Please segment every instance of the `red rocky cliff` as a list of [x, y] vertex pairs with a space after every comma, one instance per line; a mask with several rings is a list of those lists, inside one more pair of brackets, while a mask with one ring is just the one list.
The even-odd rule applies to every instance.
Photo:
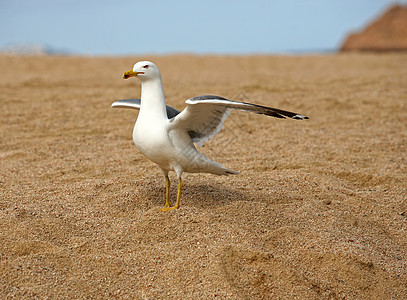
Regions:
[[351, 34], [348, 36], [341, 48], [341, 51], [355, 50], [362, 51], [407, 51], [407, 6], [396, 5], [391, 8], [376, 20], [365, 28], [362, 32]]

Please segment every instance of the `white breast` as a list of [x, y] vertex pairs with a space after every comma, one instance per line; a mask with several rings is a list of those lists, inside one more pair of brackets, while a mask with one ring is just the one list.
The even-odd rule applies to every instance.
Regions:
[[145, 121], [138, 119], [134, 128], [133, 133], [133, 140], [135, 144], [139, 151], [152, 161], [164, 168], [168, 168], [169, 162], [171, 158], [173, 150], [173, 146], [170, 139], [169, 139], [165, 124], [162, 124], [164, 120], [157, 121], [149, 120]]

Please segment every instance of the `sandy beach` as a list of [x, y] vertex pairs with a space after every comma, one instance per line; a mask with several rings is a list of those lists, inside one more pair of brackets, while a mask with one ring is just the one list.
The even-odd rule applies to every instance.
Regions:
[[[10, 56], [0, 54], [0, 105], [0, 299], [407, 299], [407, 53], [373, 54], [347, 53], [343, 54], [295, 56], [199, 56], [186, 55], [130, 57]], [[114, 100], [140, 97], [140, 83], [137, 79], [123, 80], [121, 75], [140, 60], [150, 60], [156, 63], [162, 74], [167, 104], [181, 110], [186, 99], [197, 95], [212, 94], [297, 112], [310, 117], [307, 121], [284, 120], [236, 111], [231, 112], [222, 131], [200, 149], [205, 155], [243, 174], [236, 176], [221, 177], [207, 174], [183, 174], [184, 186], [180, 209], [164, 213], [159, 209], [165, 202], [165, 181], [159, 168], [139, 153], [132, 141], [132, 132], [138, 111], [109, 108]], [[176, 198], [176, 176], [172, 172], [172, 200]]]

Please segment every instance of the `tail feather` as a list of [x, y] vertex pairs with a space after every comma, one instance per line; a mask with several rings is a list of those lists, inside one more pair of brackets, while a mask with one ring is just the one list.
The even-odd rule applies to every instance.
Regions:
[[217, 175], [227, 175], [225, 176], [232, 175], [237, 175], [241, 174], [240, 172], [229, 169], [225, 167], [219, 163], [214, 161], [210, 161], [210, 163], [205, 171], [205, 172], [210, 173]]
[[231, 170], [232, 169], [227, 169], [225, 168], [226, 175], [240, 175], [241, 173], [242, 172]]
[[217, 175], [237, 175], [241, 173], [225, 167], [219, 163], [210, 159], [201, 153], [192, 145], [191, 151], [193, 150], [184, 163], [183, 171], [193, 173], [209, 173]]

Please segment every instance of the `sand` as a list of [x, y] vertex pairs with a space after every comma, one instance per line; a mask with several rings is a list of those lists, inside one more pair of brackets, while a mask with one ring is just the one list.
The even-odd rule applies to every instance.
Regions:
[[[158, 57], [28, 57], [0, 56], [0, 109], [0, 299], [351, 299], [407, 299], [407, 83], [407, 53], [390, 54], [349, 54], [294, 56], [254, 56], [242, 57], [177, 55]], [[232, 112], [223, 130], [200, 149], [204, 154], [243, 174], [237, 176], [221, 177], [204, 174], [185, 174], [181, 209], [163, 213], [159, 209], [165, 202], [164, 179], [159, 169], [136, 150], [131, 137], [138, 111], [109, 108], [113, 100], [140, 97], [140, 85], [136, 79], [122, 80], [121, 75], [140, 59], [152, 60], [161, 68], [168, 104], [182, 110], [186, 98], [204, 94], [213, 94], [293, 111], [309, 116], [307, 121], [284, 120], [240, 112]], [[176, 177], [172, 174], [172, 200], [176, 198]]]

